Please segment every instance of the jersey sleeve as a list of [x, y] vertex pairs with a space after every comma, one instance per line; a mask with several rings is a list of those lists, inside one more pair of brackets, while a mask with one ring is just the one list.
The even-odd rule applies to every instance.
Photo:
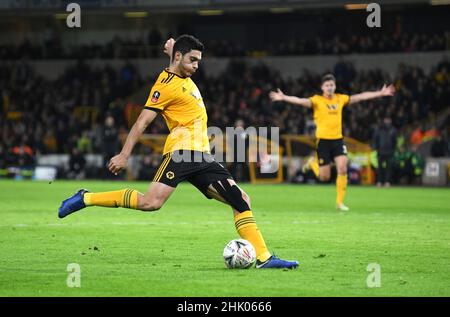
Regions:
[[310, 103], [311, 101], [312, 107], [310, 108], [315, 109], [317, 105], [317, 95], [316, 95], [309, 97]]
[[343, 108], [344, 107], [348, 105], [350, 100], [350, 96], [348, 95], [342, 94], [339, 96], [341, 96], [343, 104]]
[[144, 108], [149, 109], [155, 111], [159, 113], [163, 111], [170, 103], [170, 102], [174, 100], [174, 94], [172, 90], [167, 84], [162, 84], [158, 82], [153, 85], [148, 98]]

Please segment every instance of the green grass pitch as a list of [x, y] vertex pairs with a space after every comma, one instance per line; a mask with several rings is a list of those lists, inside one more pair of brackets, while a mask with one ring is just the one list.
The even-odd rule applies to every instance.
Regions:
[[[222, 252], [226, 243], [237, 236], [229, 207], [216, 201], [205, 199], [194, 187], [187, 184], [181, 184], [162, 209], [153, 213], [147, 213], [122, 209], [91, 207], [61, 220], [57, 218], [57, 210], [61, 201], [83, 186], [95, 192], [134, 187], [143, 192], [147, 189], [148, 183], [71, 181], [39, 182], [0, 181], [0, 296], [450, 296], [450, 190], [445, 188], [401, 188], [349, 187], [346, 201], [352, 210], [347, 213], [337, 212], [334, 208], [335, 186], [273, 185], [242, 185], [251, 197], [255, 217], [270, 249], [283, 258], [300, 260], [299, 270], [229, 270], [224, 267]], [[66, 283], [68, 263], [79, 263], [81, 270], [81, 288], [69, 288]], [[381, 268], [381, 287], [369, 288], [366, 284], [368, 263], [378, 263]]]

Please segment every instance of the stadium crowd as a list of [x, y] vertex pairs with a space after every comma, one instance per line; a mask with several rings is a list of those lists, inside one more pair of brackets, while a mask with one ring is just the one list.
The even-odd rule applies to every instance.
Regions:
[[[107, 66], [101, 69], [89, 67], [81, 61], [65, 70], [64, 74], [53, 82], [40, 77], [27, 62], [23, 61], [1, 63], [0, 68], [1, 109], [0, 124], [0, 169], [13, 165], [25, 166], [34, 164], [36, 154], [62, 153], [71, 154], [76, 162], [80, 154], [91, 153], [103, 153], [105, 159], [119, 149], [118, 134], [129, 130], [124, 113], [124, 98], [131, 95], [144, 86], [149, 88], [152, 82], [141, 77], [132, 64], [126, 63], [119, 71]], [[342, 60], [333, 69], [340, 92], [352, 94], [362, 91], [379, 89], [384, 82], [393, 82], [399, 91], [395, 97], [363, 103], [347, 108], [344, 113], [344, 134], [368, 143], [372, 142], [373, 134], [384, 117], [388, 116], [399, 133], [399, 140], [404, 139], [404, 150], [414, 151], [424, 139], [435, 138], [440, 145], [433, 150], [436, 155], [449, 156], [448, 120], [439, 126], [433, 120], [431, 126], [423, 125], [424, 119], [445, 110], [450, 99], [450, 66], [447, 60], [440, 61], [428, 75], [417, 66], [400, 65], [394, 79], [379, 69], [357, 72], [351, 63]], [[209, 125], [223, 128], [234, 125], [237, 120], [243, 121], [245, 126], [279, 126], [280, 133], [299, 134], [314, 134], [314, 125], [311, 112], [306, 108], [271, 103], [267, 95], [270, 90], [280, 88], [287, 93], [307, 97], [319, 92], [321, 74], [304, 71], [298, 78], [285, 80], [275, 71], [262, 64], [251, 67], [242, 60], [231, 61], [223, 75], [212, 78], [207, 77], [201, 70], [194, 77], [208, 108]], [[148, 130], [152, 133], [167, 133], [167, 129], [160, 116]], [[157, 167], [151, 158], [142, 163]], [[435, 132], [426, 134], [430, 130]]]
[[[321, 37], [296, 37], [286, 41], [278, 39], [274, 42], [268, 41], [263, 48], [246, 43], [244, 47], [240, 42], [228, 40], [204, 40], [207, 49], [206, 56], [231, 57], [251, 56], [255, 54], [273, 56], [332, 54], [366, 53], [413, 52], [438, 51], [450, 49], [450, 31], [429, 34], [424, 32], [416, 33], [405, 33], [382, 34], [374, 33], [370, 35], [364, 34], [338, 34]], [[31, 40], [28, 36], [18, 45], [0, 45], [0, 59], [9, 60], [26, 58], [33, 59], [81, 59], [98, 58], [105, 59], [150, 58], [161, 57], [162, 53], [160, 49], [164, 38], [158, 30], [153, 29], [144, 37], [132, 39], [128, 38], [123, 38], [117, 35], [111, 40], [106, 43], [78, 44], [63, 45], [61, 37], [55, 32], [48, 32], [52, 34], [40, 40]], [[174, 36], [168, 33], [168, 37]]]

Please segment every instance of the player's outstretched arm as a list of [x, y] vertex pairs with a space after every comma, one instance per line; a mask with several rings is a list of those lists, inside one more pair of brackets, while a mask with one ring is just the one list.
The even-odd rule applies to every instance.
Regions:
[[147, 109], [141, 110], [141, 112], [137, 120], [134, 124], [129, 133], [127, 137], [124, 145], [121, 152], [110, 160], [108, 166], [109, 170], [116, 175], [123, 169], [126, 167], [127, 161], [135, 145], [145, 130], [148, 125], [154, 120], [157, 115], [157, 112]]
[[295, 105], [303, 106], [304, 107], [311, 108], [312, 106], [310, 99], [306, 98], [301, 98], [294, 96], [290, 96], [286, 95], [279, 89], [276, 90], [278, 91], [272, 91], [268, 94], [272, 102], [282, 101], [285, 102]]
[[378, 91], [372, 92], [364, 92], [359, 94], [353, 95], [350, 96], [349, 104], [352, 104], [357, 103], [363, 101], [379, 98], [387, 96], [393, 96], [395, 93], [395, 88], [392, 84], [388, 86], [384, 84], [383, 88]]

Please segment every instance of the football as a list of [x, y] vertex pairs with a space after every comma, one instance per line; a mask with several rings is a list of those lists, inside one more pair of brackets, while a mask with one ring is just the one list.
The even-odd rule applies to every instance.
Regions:
[[256, 254], [255, 250], [253, 246], [249, 241], [242, 239], [234, 239], [229, 242], [225, 247], [223, 253], [224, 261], [227, 268], [231, 268], [235, 269], [237, 268], [244, 269], [249, 268], [255, 263], [256, 259]]

